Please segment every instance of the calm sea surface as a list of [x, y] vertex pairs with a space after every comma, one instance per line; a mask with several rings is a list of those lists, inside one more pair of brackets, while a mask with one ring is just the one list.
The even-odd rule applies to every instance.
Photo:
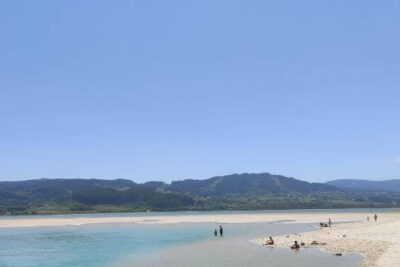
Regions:
[[[336, 257], [331, 254], [309, 249], [296, 252], [286, 249], [268, 248], [251, 244], [248, 240], [269, 235], [274, 236], [314, 230], [314, 226], [307, 224], [284, 224], [276, 222], [268, 223], [224, 224], [225, 233], [223, 238], [215, 238], [211, 232], [220, 225], [213, 223], [188, 223], [153, 225], [127, 224], [104, 224], [77, 226], [22, 228], [0, 228], [0, 266], [114, 266], [254, 266], [322, 266], [326, 267], [335, 266], [355, 266], [361, 261], [361, 257], [357, 255], [346, 255], [342, 257]], [[201, 212], [161, 213], [151, 213], [133, 214], [141, 216], [158, 215], [241, 213], [262, 213], [311, 212], [309, 211], [295, 211]], [[122, 214], [65, 215], [51, 216], [44, 216], [40, 218], [57, 217], [110, 217], [133, 216], [127, 213]], [[346, 212], [363, 211], [370, 213], [376, 210], [344, 210]], [[327, 210], [313, 210], [312, 212], [327, 212]], [[2, 217], [0, 220], [7, 220], [13, 217]], [[342, 210], [328, 210], [328, 212], [337, 212]], [[379, 210], [380, 213], [394, 210]]]
[[230, 211], [226, 210], [218, 211], [188, 211], [166, 212], [151, 212], [119, 213], [105, 213], [83, 214], [71, 214], [49, 215], [29, 215], [7, 216], [0, 216], [0, 220], [15, 219], [19, 219], [30, 218], [28, 219], [37, 218], [87, 218], [110, 217], [127, 217], [136, 216], [140, 217], [153, 216], [190, 215], [201, 215], [224, 214], [290, 214], [313, 213], [352, 213], [356, 212], [369, 214], [379, 212], [379, 213], [392, 212], [400, 212], [400, 208], [379, 208], [375, 209], [367, 208], [361, 208], [359, 209], [304, 209], [282, 210], [262, 210], [240, 211]]

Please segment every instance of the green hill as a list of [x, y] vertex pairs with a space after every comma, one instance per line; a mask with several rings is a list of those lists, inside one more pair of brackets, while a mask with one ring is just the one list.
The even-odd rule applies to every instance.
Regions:
[[123, 179], [111, 180], [89, 179], [40, 179], [15, 182], [0, 182], [0, 212], [10, 212], [14, 214], [23, 213], [51, 213], [85, 211], [89, 212], [94, 211], [102, 212], [121, 211], [166, 210], [172, 210], [190, 208], [194, 203], [193, 198], [184, 194], [170, 193], [161, 193], [137, 184], [132, 181]]
[[339, 190], [336, 187], [318, 183], [311, 183], [279, 175], [274, 175], [267, 173], [261, 173], [257, 174], [251, 173], [246, 173], [242, 174], [236, 174], [224, 176], [219, 176], [204, 180], [195, 180], [191, 179], [180, 181], [175, 181], [171, 183], [170, 188], [176, 191], [188, 193], [191, 195], [200, 196], [220, 196], [243, 195], [247, 195], [258, 196], [268, 194], [287, 194], [300, 193], [323, 192], [330, 192]]
[[354, 179], [341, 179], [339, 180], [333, 180], [326, 183], [326, 184], [338, 187], [338, 188], [355, 190], [376, 191], [399, 192], [400, 192], [400, 179], [387, 180], [379, 181], [374, 181]]
[[353, 190], [341, 189], [329, 184], [311, 183], [284, 176], [265, 173], [245, 173], [214, 177], [203, 180], [196, 180], [190, 179], [179, 181], [174, 181], [170, 184], [158, 181], [152, 181], [140, 184], [124, 179], [111, 180], [91, 179], [44, 179], [8, 182], [0, 182], [0, 214], [42, 214], [92, 212], [124, 212], [141, 211], [210, 210], [227, 209], [234, 210], [257, 209], [329, 208], [364, 207], [397, 207], [400, 202], [400, 193], [381, 191], [367, 192], [363, 190]]

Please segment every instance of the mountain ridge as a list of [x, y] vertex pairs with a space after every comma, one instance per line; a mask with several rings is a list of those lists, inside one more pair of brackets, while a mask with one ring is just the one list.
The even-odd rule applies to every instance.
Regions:
[[336, 180], [332, 180], [325, 183], [340, 188], [350, 190], [356, 190], [377, 191], [400, 192], [400, 179], [378, 180], [353, 179], [338, 179]]
[[338, 190], [338, 188], [320, 183], [312, 183], [289, 177], [267, 173], [241, 173], [222, 176], [217, 176], [202, 180], [189, 179], [171, 182], [170, 187], [193, 195], [204, 196], [219, 196], [227, 194], [239, 194], [243, 195], [254, 194], [259, 195], [273, 193], [305, 193], [315, 191], [333, 191]]
[[20, 181], [10, 181], [0, 182], [0, 214], [41, 214], [95, 212], [127, 212], [152, 210], [157, 211], [192, 210], [212, 210], [279, 209], [312, 208], [379, 207], [377, 206], [392, 207], [400, 203], [400, 194], [381, 192], [366, 193], [362, 191], [350, 190], [324, 183], [312, 183], [289, 177], [267, 173], [242, 173], [222, 176], [217, 176], [201, 180], [191, 179], [179, 180], [168, 183], [160, 181], [150, 181], [143, 183], [139, 183], [126, 179], [107, 180], [103, 179], [60, 179], [45, 178]]

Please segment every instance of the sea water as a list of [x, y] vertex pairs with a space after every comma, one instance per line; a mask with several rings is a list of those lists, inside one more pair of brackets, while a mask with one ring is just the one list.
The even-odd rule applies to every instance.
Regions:
[[69, 214], [47, 215], [28, 215], [6, 216], [0, 216], [0, 220], [28, 219], [67, 218], [99, 218], [122, 217], [133, 217], [166, 216], [180, 216], [212, 215], [217, 215], [226, 214], [230, 215], [241, 214], [303, 214], [301, 213], [309, 214], [316, 213], [314, 214], [323, 213], [363, 213], [367, 214], [384, 213], [400, 212], [400, 208], [350, 208], [346, 209], [302, 209], [280, 210], [260, 210], [234, 211], [230, 210], [206, 211], [187, 211], [165, 212], [135, 212], [113, 213], [103, 213], [81, 214]]
[[[315, 230], [315, 226], [307, 224], [285, 224], [281, 222], [273, 222], [270, 223], [224, 224], [224, 233], [222, 237], [220, 236], [214, 237], [210, 232], [208, 237], [196, 242], [187, 242], [167, 247], [148, 253], [144, 253], [134, 256], [127, 256], [111, 264], [109, 267], [147, 266], [145, 267], [162, 266], [170, 267], [181, 266], [200, 267], [207, 266], [246, 267], [269, 266], [307, 267], [312, 266], [335, 267], [339, 266], [348, 267], [355, 266], [363, 260], [359, 255], [349, 254], [342, 257], [337, 257], [332, 253], [325, 253], [315, 249], [303, 249], [296, 251], [286, 248], [273, 248], [258, 245], [248, 241], [263, 236], [294, 235], [299, 236], [300, 232]], [[207, 229], [213, 227], [218, 228], [216, 224], [203, 224], [192, 225], [192, 227]]]
[[[356, 266], [361, 260], [361, 256], [349, 254], [339, 258], [330, 253], [325, 253], [318, 250], [306, 249], [295, 252], [288, 249], [268, 248], [251, 243], [249, 240], [263, 236], [290, 235], [301, 232], [315, 230], [315, 226], [307, 224], [287, 224], [279, 222], [266, 223], [224, 224], [225, 232], [222, 238], [213, 236], [213, 230], [220, 225], [215, 223], [142, 224], [125, 223], [121, 224], [97, 224], [77, 226], [19, 228], [6, 228], [0, 229], [0, 266], [81, 266], [85, 267], [94, 266], [194, 266], [325, 266]], [[101, 215], [72, 215], [75, 217], [102, 216]], [[176, 213], [163, 213], [163, 215], [176, 215]], [[70, 214], [56, 217], [72, 217]], [[121, 214], [114, 215], [108, 214], [104, 216], [121, 216]], [[151, 213], [140, 216], [154, 215]], [[5, 217], [0, 219], [10, 219]]]

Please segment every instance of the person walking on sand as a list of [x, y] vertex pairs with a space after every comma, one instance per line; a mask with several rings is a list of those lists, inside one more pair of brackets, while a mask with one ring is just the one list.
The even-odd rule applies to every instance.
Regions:
[[368, 217], [370, 216], [367, 216], [367, 220], [368, 222], [370, 218]]
[[218, 232], [216, 228], [214, 231], [214, 236], [216, 237], [218, 234]]
[[332, 223], [330, 217], [328, 223], [328, 224], [330, 228]]
[[223, 234], [223, 228], [220, 224], [219, 229], [220, 235], [222, 238]]
[[375, 223], [376, 222], [378, 217], [376, 213], [374, 216]]

